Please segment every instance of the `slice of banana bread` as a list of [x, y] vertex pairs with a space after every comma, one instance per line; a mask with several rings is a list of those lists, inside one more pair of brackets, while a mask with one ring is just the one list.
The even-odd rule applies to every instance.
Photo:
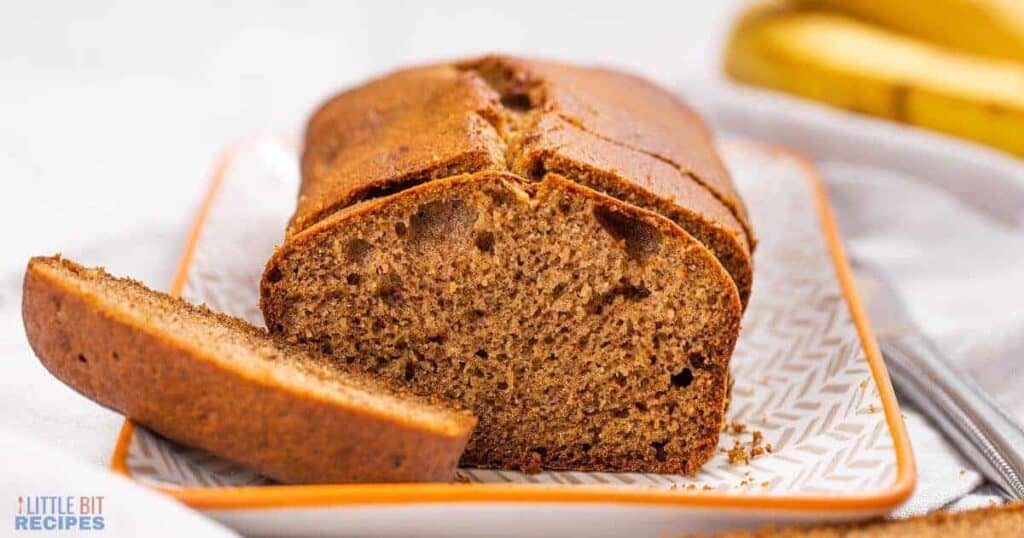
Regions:
[[553, 173], [531, 181], [511, 173], [486, 171], [427, 182], [392, 195], [352, 205], [291, 236], [268, 263], [262, 284], [261, 304], [268, 328], [294, 341], [316, 345], [339, 360], [402, 381], [418, 393], [438, 395], [465, 403], [480, 419], [461, 462], [467, 466], [693, 473], [713, 454], [724, 417], [729, 361], [739, 332], [741, 308], [736, 286], [710, 251], [666, 217], [602, 194]]
[[29, 342], [45, 367], [55, 376], [84, 395], [172, 439], [247, 465], [276, 480], [298, 483], [444, 481], [452, 479], [457, 461], [476, 421], [469, 413], [411, 394], [320, 355], [286, 343], [238, 319], [222, 315], [151, 290], [134, 281], [112, 277], [100, 269], [88, 269], [58, 257], [31, 259], [24, 280], [23, 317]]

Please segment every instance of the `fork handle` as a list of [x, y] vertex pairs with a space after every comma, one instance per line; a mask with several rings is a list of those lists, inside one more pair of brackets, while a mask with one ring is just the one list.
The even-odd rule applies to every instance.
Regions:
[[915, 331], [880, 339], [879, 344], [898, 389], [947, 434], [986, 477], [1015, 499], [1024, 499], [1024, 430], [979, 386], [963, 372], [951, 364], [926, 337]]

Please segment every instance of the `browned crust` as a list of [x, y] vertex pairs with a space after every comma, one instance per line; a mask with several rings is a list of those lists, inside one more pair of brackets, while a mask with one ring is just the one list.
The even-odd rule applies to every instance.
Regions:
[[317, 110], [307, 125], [305, 147], [302, 159], [302, 182], [297, 206], [288, 234], [297, 233], [335, 210], [365, 198], [375, 190], [398, 189], [431, 179], [486, 169], [503, 169], [504, 143], [492, 125], [497, 120], [498, 96], [476, 75], [459, 71], [450, 65], [441, 64], [399, 70], [333, 97]]
[[[82, 290], [52, 267], [57, 263], [76, 272], [86, 269], [58, 258], [32, 258], [24, 279], [23, 316], [28, 341], [44, 366], [56, 377], [90, 399], [119, 412], [169, 438], [248, 465], [276, 480], [294, 483], [450, 481], [474, 422], [471, 416], [454, 420], [454, 424], [430, 426], [363, 410], [357, 403], [330, 401], [295, 386], [234, 369], [209, 354], [202, 344], [160, 331], [93, 294]], [[257, 330], [235, 319], [241, 331]]]
[[613, 71], [501, 56], [490, 56], [478, 59], [402, 69], [336, 95], [319, 108], [308, 122], [302, 163], [302, 182], [297, 207], [287, 232], [288, 238], [337, 211], [370, 198], [386, 196], [428, 181], [487, 170], [508, 171], [527, 177], [540, 158], [572, 180], [580, 179], [568, 167], [555, 168], [559, 162], [594, 168], [619, 185], [618, 193], [604, 192], [663, 214], [707, 245], [732, 276], [745, 306], [751, 292], [753, 236], [744, 205], [715, 150], [710, 132], [697, 115], [676, 97], [642, 78]]
[[[367, 201], [337, 212], [291, 238], [276, 250], [266, 266], [261, 283], [261, 308], [267, 326], [273, 328], [280, 323], [285, 297], [275, 292], [271, 275], [280, 270], [282, 260], [294, 252], [318, 241], [350, 222], [389, 204], [399, 203], [406, 198], [421, 198], [435, 193], [442, 194], [456, 184], [492, 181], [508, 182], [525, 192], [542, 188], [555, 188], [570, 191], [579, 196], [593, 199], [612, 211], [625, 214], [655, 227], [664, 235], [689, 244], [703, 252], [710, 262], [707, 266], [716, 268], [718, 285], [730, 291], [728, 303], [722, 304], [719, 313], [726, 320], [723, 331], [729, 335], [729, 340], [719, 352], [722, 378], [714, 394], [709, 395], [709, 400], [719, 402], [720, 412], [703, 417], [709, 422], [701, 425], [709, 432], [708, 442], [691, 446], [686, 458], [675, 458], [662, 462], [633, 457], [615, 457], [596, 459], [582, 466], [578, 461], [570, 465], [553, 458], [544, 462], [544, 468], [609, 472], [646, 472], [694, 474], [714, 453], [728, 400], [728, 379], [729, 363], [740, 329], [742, 306], [736, 287], [731, 278], [710, 250], [667, 218], [659, 214], [618, 200], [556, 174], [548, 174], [539, 183], [528, 183], [515, 174], [485, 171], [432, 181], [386, 197]], [[498, 462], [464, 458], [463, 464], [471, 466], [539, 470], [537, 461], [525, 454], [520, 458], [512, 458]]]
[[771, 538], [775, 537], [812, 538], [861, 538], [884, 537], [898, 538], [961, 537], [995, 537], [1024, 536], [1024, 502], [1015, 502], [1004, 505], [955, 513], [939, 512], [925, 516], [895, 521], [873, 521], [866, 523], [827, 525], [812, 527], [794, 527], [779, 529], [768, 527], [754, 531], [735, 531], [718, 534], [718, 538]]
[[495, 128], [501, 124], [502, 110], [526, 105], [555, 114], [609, 143], [642, 152], [670, 165], [704, 186], [726, 206], [743, 228], [749, 246], [755, 245], [746, 209], [715, 147], [711, 133], [696, 113], [673, 95], [643, 78], [611, 70], [500, 56], [489, 56], [477, 59], [403, 69], [332, 97], [316, 111], [306, 128], [306, 149], [302, 161], [303, 180], [299, 202], [289, 233], [293, 234], [334, 211], [361, 199], [359, 194], [377, 187], [428, 180], [461, 173], [509, 168], [502, 158], [507, 142]]
[[643, 152], [672, 165], [707, 188], [726, 205], [743, 226], [749, 243], [753, 246], [756, 242], [746, 208], [723, 162], [716, 152], [711, 132], [700, 117], [677, 97], [659, 86], [639, 76], [604, 68], [574, 66], [560, 63], [493, 55], [458, 63], [461, 68], [478, 72], [501, 90], [526, 94], [539, 106], [610, 142]]

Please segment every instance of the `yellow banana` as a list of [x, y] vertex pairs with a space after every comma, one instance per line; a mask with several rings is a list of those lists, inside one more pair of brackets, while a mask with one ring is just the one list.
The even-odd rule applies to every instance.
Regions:
[[793, 9], [784, 3], [759, 4], [743, 15], [733, 29], [725, 56], [725, 70], [734, 79], [811, 98], [844, 108], [929, 128], [994, 146], [1024, 156], [1024, 64], [966, 55], [899, 35], [839, 14]]
[[1020, 61], [1024, 61], [1024, 0], [795, 0], [795, 4], [802, 7], [826, 7], [876, 23], [890, 29], [955, 49], [976, 54]]

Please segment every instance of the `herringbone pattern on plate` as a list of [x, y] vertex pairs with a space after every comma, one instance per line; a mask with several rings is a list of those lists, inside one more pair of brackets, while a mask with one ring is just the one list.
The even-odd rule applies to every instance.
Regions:
[[[760, 431], [774, 450], [745, 464], [731, 464], [721, 452], [694, 477], [631, 473], [546, 472], [532, 475], [507, 471], [460, 469], [461, 478], [473, 482], [507, 482], [605, 485], [609, 487], [671, 489], [707, 487], [753, 494], [866, 492], [886, 488], [895, 478], [895, 454], [875, 384], [841, 290], [821, 230], [805, 171], [790, 157], [743, 144], [726, 145], [725, 156], [746, 199], [761, 242], [756, 256], [755, 285], [732, 366], [736, 381], [729, 417], [747, 425], [747, 433], [723, 433], [720, 447], [727, 450], [736, 440], [749, 444], [753, 430]], [[281, 236], [293, 206], [298, 179], [295, 150], [268, 136], [245, 146], [231, 162], [200, 237], [183, 295], [189, 299], [261, 324], [257, 285], [263, 265]], [[173, 443], [140, 427], [133, 437], [127, 457], [128, 468], [137, 479], [152, 483], [206, 487], [267, 484], [266, 480], [249, 469]]]

